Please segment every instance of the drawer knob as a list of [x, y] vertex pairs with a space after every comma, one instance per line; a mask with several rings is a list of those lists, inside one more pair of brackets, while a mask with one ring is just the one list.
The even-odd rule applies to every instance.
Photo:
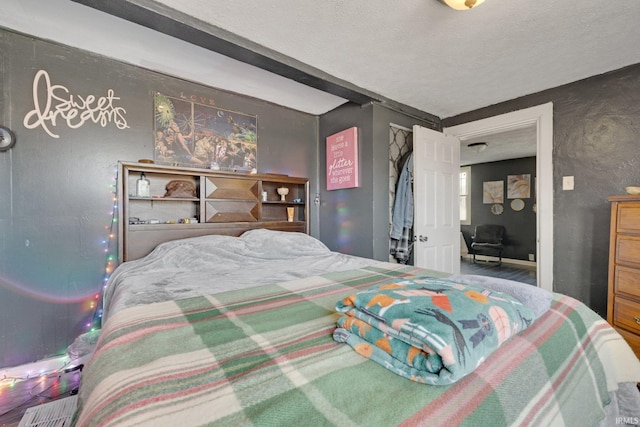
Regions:
[[640, 317], [638, 316], [634, 316], [634, 321], [635, 319], [636, 324], [640, 325]]

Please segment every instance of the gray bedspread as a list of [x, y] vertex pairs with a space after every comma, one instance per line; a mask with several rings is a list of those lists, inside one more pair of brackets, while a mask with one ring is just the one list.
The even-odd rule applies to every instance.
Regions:
[[263, 229], [249, 230], [239, 237], [212, 235], [167, 242], [160, 245], [146, 257], [121, 264], [109, 278], [104, 294], [102, 322], [121, 309], [137, 305], [185, 298], [250, 287], [260, 284], [275, 283], [332, 272], [358, 268], [380, 262], [372, 260], [331, 251], [320, 241], [306, 234], [294, 232], [282, 232]]

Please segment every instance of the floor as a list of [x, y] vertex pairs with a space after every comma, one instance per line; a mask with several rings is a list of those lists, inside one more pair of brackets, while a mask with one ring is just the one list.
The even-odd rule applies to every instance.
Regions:
[[537, 285], [536, 272], [536, 268], [532, 267], [515, 264], [510, 264], [503, 262], [501, 266], [480, 261], [474, 264], [470, 258], [463, 257], [461, 260], [461, 274], [471, 274], [495, 277], [522, 282], [536, 286]]
[[17, 427], [25, 412], [29, 408], [37, 405], [50, 402], [57, 399], [68, 397], [76, 392], [80, 381], [80, 371], [74, 371], [74, 372], [54, 374], [43, 377], [39, 377], [24, 381], [17, 382], [13, 385], [0, 385], [0, 427]]

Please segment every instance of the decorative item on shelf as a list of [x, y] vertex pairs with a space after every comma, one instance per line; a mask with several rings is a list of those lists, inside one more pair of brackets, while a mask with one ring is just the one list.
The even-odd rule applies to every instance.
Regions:
[[296, 198], [291, 201], [294, 203], [302, 203], [302, 199], [300, 198]]
[[268, 194], [267, 191], [262, 191], [262, 201], [267, 201]]
[[192, 182], [184, 180], [172, 180], [167, 183], [165, 188], [166, 190], [165, 197], [184, 198], [196, 198], [195, 186]]
[[626, 192], [631, 195], [640, 195], [640, 186], [629, 186], [625, 187]]
[[146, 222], [137, 217], [129, 217], [129, 224], [132, 225], [145, 224]]
[[295, 209], [294, 207], [287, 207], [287, 221], [289, 222], [293, 222]]
[[0, 152], [9, 150], [15, 145], [16, 141], [16, 137], [14, 133], [8, 128], [0, 125]]
[[277, 192], [281, 197], [280, 201], [286, 201], [286, 195], [290, 194], [289, 193], [289, 189], [288, 188], [283, 186], [284, 187], [281, 187], [277, 188]]
[[495, 215], [500, 215], [503, 213], [504, 209], [502, 204], [501, 204], [496, 203], [491, 206], [491, 213]]
[[146, 177], [144, 172], [142, 172], [139, 179], [137, 180], [136, 187], [136, 195], [139, 197], [150, 197], [150, 182]]
[[476, 7], [484, 3], [484, 0], [443, 0], [443, 2], [453, 9], [458, 10], [468, 10], [472, 8]]

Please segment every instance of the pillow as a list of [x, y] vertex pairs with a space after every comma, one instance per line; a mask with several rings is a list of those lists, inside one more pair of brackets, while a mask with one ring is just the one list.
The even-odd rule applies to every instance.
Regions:
[[298, 232], [289, 232], [265, 229], [255, 229], [244, 232], [240, 237], [246, 244], [251, 253], [255, 256], [272, 259], [277, 259], [290, 258], [300, 256], [307, 256], [324, 255], [330, 253], [330, 250], [319, 240], [307, 234]]
[[546, 290], [525, 283], [499, 278], [477, 275], [455, 275], [446, 278], [452, 281], [484, 288], [505, 293], [517, 299], [532, 310], [536, 319], [546, 312], [550, 307], [553, 294]]

